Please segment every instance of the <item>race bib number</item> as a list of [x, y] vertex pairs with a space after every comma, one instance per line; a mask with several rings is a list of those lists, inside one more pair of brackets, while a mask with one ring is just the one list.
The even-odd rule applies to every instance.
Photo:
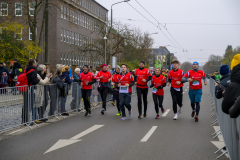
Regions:
[[129, 91], [128, 87], [124, 86], [120, 86], [119, 94], [120, 93], [129, 93]]
[[180, 91], [180, 88], [173, 88], [177, 91]]
[[192, 84], [194, 86], [199, 85], [199, 81], [193, 81]]
[[152, 93], [156, 93], [157, 91], [157, 90], [154, 86], [153, 89]]

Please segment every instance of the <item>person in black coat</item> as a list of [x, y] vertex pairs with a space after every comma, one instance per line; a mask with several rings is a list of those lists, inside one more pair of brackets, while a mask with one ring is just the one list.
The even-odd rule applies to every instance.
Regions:
[[217, 82], [216, 84], [215, 91], [215, 95], [217, 99], [221, 99], [223, 96], [223, 92], [224, 94], [225, 89], [230, 81], [230, 76], [231, 76], [228, 65], [222, 65], [220, 69], [220, 73], [222, 76], [222, 78], [220, 80], [220, 84], [219, 86]]
[[239, 98], [240, 94], [240, 54], [236, 54], [238, 55], [235, 55], [233, 60], [231, 64], [231, 70], [232, 68], [231, 76], [230, 81], [231, 79], [231, 83], [228, 83], [228, 85], [226, 89], [224, 94], [224, 98], [222, 104], [222, 111], [227, 114], [229, 114], [229, 110], [235, 103], [238, 98]]
[[[22, 117], [22, 123], [24, 124], [28, 122], [29, 122], [29, 118], [28, 120], [30, 110], [32, 110], [34, 102], [35, 97], [34, 94], [34, 90], [32, 87], [31, 89], [26, 91], [27, 92], [23, 92], [23, 100]], [[36, 61], [34, 59], [30, 59], [29, 62], [28, 66], [26, 68], [26, 73], [32, 70], [28, 75], [27, 73], [28, 85], [29, 87], [33, 85], [37, 85], [39, 83], [40, 79], [40, 78], [37, 77], [37, 71], [35, 70], [36, 66]], [[28, 107], [29, 103], [29, 95], [28, 97], [29, 91], [31, 95], [30, 98], [31, 106]]]
[[14, 78], [16, 75], [16, 69], [22, 68], [22, 65], [19, 63], [18, 62], [17, 58], [14, 58], [13, 62], [14, 62], [11, 74], [12, 79], [14, 79]]

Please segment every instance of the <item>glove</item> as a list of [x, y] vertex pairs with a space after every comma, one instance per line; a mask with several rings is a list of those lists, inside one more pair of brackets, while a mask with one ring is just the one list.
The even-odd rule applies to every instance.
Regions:
[[162, 86], [158, 86], [158, 89], [163, 89], [163, 87]]

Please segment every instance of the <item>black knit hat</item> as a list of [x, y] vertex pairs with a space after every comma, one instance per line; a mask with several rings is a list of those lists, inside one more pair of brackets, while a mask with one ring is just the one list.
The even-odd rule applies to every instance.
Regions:
[[4, 65], [3, 64], [3, 62], [0, 62], [0, 64]]
[[86, 67], [88, 68], [88, 65], [84, 65], [83, 68]]
[[139, 63], [143, 63], [145, 66], [145, 62], [144, 61], [140, 61]]
[[14, 58], [13, 61], [18, 61], [17, 58]]

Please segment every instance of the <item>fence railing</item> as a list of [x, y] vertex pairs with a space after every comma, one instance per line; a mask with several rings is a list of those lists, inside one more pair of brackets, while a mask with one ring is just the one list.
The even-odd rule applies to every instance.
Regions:
[[[16, 127], [27, 125], [30, 129], [32, 124], [38, 125], [35, 121], [43, 120], [55, 117], [60, 120], [59, 116], [63, 118], [62, 113], [66, 113], [75, 112], [79, 113], [84, 109], [84, 105], [82, 101], [81, 86], [76, 82], [75, 82], [71, 84], [65, 84], [66, 96], [65, 98], [59, 96], [59, 90], [56, 84], [49, 84], [44, 86], [40, 85], [33, 86], [29, 87], [26, 86], [21, 89], [16, 90], [16, 87], [12, 87], [0, 88], [0, 133]], [[102, 103], [101, 97], [97, 89], [99, 82], [97, 82], [91, 86], [93, 86], [90, 102], [92, 107], [96, 107], [98, 105]], [[112, 101], [112, 95], [108, 93], [107, 101]], [[136, 93], [136, 86], [132, 86], [133, 93]], [[27, 92], [20, 92], [24, 90]], [[150, 82], [147, 84], [150, 85]]]
[[220, 130], [212, 134], [214, 136], [213, 138], [217, 137], [218, 135], [222, 134], [224, 140], [225, 146], [216, 151], [215, 153], [217, 153], [226, 147], [226, 151], [221, 154], [221, 155], [217, 157], [217, 159], [226, 154], [227, 152], [231, 160], [239, 160], [240, 158], [240, 145], [239, 136], [240, 122], [240, 118], [235, 119], [231, 118], [230, 117], [229, 115], [225, 114], [222, 110], [222, 99], [217, 99], [215, 96], [215, 81], [212, 79], [210, 79], [210, 91], [209, 98], [211, 103], [211, 107], [210, 111], [214, 111], [211, 115], [211, 117], [217, 116], [217, 119], [212, 122], [212, 126], [218, 123], [220, 127]]

